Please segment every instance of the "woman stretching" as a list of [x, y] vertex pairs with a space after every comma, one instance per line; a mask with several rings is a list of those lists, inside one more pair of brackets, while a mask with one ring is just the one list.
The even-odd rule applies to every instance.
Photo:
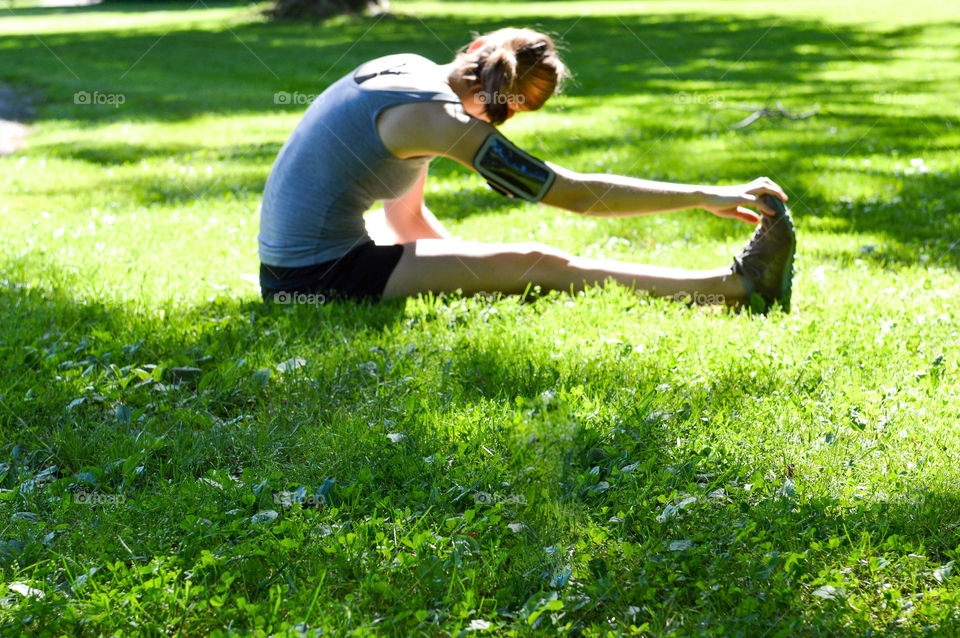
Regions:
[[[658, 296], [712, 301], [764, 310], [776, 303], [789, 310], [795, 241], [792, 221], [782, 202], [787, 198], [779, 186], [765, 177], [743, 185], [718, 187], [665, 183], [607, 174], [582, 174], [539, 159], [512, 144], [495, 128], [518, 112], [538, 110], [557, 89], [567, 73], [549, 36], [527, 29], [506, 28], [478, 37], [450, 63], [441, 66], [417, 54], [392, 55], [368, 61], [330, 86], [313, 102], [279, 154], [264, 188], [259, 239], [260, 277], [263, 299], [283, 299], [282, 293], [304, 293], [373, 300], [432, 292], [525, 292], [529, 286], [569, 291], [612, 281]], [[508, 196], [597, 217], [632, 216], [700, 207], [718, 215], [759, 225], [751, 241], [730, 267], [697, 271], [577, 257], [541, 243], [481, 243], [454, 239], [422, 202], [428, 163], [435, 156], [450, 157], [480, 174], [496, 191]], [[365, 220], [363, 214], [379, 199], [384, 207]]]

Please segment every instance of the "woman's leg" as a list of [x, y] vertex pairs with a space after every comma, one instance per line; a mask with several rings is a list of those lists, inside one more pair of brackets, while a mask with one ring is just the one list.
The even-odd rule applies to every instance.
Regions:
[[498, 244], [448, 240], [426, 239], [406, 244], [403, 255], [388, 280], [383, 294], [384, 298], [410, 296], [425, 292], [451, 292], [459, 290], [468, 295], [480, 292], [524, 293], [530, 283], [546, 290], [556, 289], [566, 291], [583, 289], [586, 285], [601, 284], [610, 279], [626, 286], [645, 291], [653, 295], [693, 301], [698, 303], [737, 304], [746, 302], [746, 290], [742, 278], [729, 268], [696, 271], [645, 265], [626, 262], [580, 258], [543, 244]]

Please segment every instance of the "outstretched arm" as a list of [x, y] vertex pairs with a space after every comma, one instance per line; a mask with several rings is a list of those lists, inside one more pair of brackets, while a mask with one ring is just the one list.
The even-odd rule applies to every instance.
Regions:
[[590, 216], [611, 217], [624, 217], [694, 208], [703, 208], [719, 216], [735, 218], [751, 223], [759, 222], [760, 217], [746, 206], [753, 206], [768, 214], [776, 214], [759, 199], [760, 195], [770, 194], [786, 201], [787, 197], [779, 186], [767, 178], [761, 177], [747, 184], [731, 186], [705, 186], [669, 183], [608, 174], [581, 174], [550, 164], [557, 174], [556, 182], [543, 199], [544, 203]]
[[[461, 107], [452, 104], [430, 103], [404, 105], [387, 111], [380, 132], [386, 146], [400, 158], [426, 154], [447, 156], [480, 173], [490, 181], [491, 172], [474, 164], [479, 152], [491, 145], [485, 143], [491, 135], [499, 137], [508, 148], [500, 160], [509, 155], [518, 158], [531, 158], [529, 176], [541, 173], [540, 167], [547, 167], [552, 174], [549, 187], [539, 200], [551, 206], [590, 216], [632, 216], [700, 207], [722, 217], [730, 217], [757, 224], [759, 216], [747, 207], [752, 206], [767, 214], [776, 214], [759, 200], [759, 195], [768, 194], [787, 200], [780, 187], [765, 177], [746, 184], [720, 187], [665, 183], [609, 174], [582, 174], [549, 162], [540, 162], [508, 141], [490, 124], [466, 114]], [[511, 191], [509, 179], [500, 185]], [[535, 192], [535, 185], [527, 184], [527, 192]]]

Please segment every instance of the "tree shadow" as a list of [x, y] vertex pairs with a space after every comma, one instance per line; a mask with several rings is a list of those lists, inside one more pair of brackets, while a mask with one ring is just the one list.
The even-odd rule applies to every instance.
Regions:
[[147, 1], [133, 2], [129, 1], [104, 0], [95, 4], [72, 6], [17, 6], [15, 1], [6, 3], [0, 10], [5, 15], [20, 17], [35, 16], [61, 16], [112, 13], [141, 13], [145, 11], [156, 12], [181, 11], [199, 6], [207, 9], [250, 6], [249, 0], [203, 0], [202, 4], [198, 2], [190, 2], [186, 0], [179, 2], [173, 2], [165, 0], [157, 2]]
[[275, 158], [281, 147], [281, 143], [244, 144], [212, 148], [208, 146], [171, 141], [158, 144], [136, 144], [117, 142], [103, 142], [83, 141], [78, 142], [38, 144], [31, 147], [42, 153], [63, 158], [72, 159], [102, 166], [112, 166], [136, 163], [142, 160], [166, 157], [189, 161], [221, 161], [238, 160], [264, 162], [269, 163]]
[[[755, 360], [732, 361], [706, 385], [676, 383], [676, 361], [663, 351], [634, 351], [620, 343], [612, 363], [553, 356], [548, 343], [482, 339], [467, 331], [458, 346], [424, 353], [407, 367], [446, 367], [438, 384], [405, 390], [399, 364], [411, 349], [404, 342], [367, 350], [368, 337], [417, 327], [418, 316], [408, 315], [402, 302], [288, 307], [224, 299], [190, 308], [177, 319], [195, 330], [165, 331], [164, 318], [109, 300], [86, 301], [72, 296], [75, 275], [53, 273], [45, 286], [17, 285], [29, 263], [8, 266], [0, 292], [0, 362], [14, 373], [0, 385], [0, 448], [8, 455], [19, 444], [18, 464], [59, 465], [62, 477], [139, 453], [148, 440], [157, 446], [141, 460], [145, 468], [139, 490], [178, 481], [187, 484], [223, 468], [288, 468], [283, 478], [317, 482], [334, 475], [342, 492], [401, 493], [396, 502], [367, 496], [357, 502], [401, 518], [407, 507], [429, 503], [437, 518], [423, 520], [427, 530], [480, 505], [472, 497], [475, 491], [505, 489], [555, 500], [559, 508], [513, 513], [521, 531], [495, 542], [496, 552], [465, 559], [467, 565], [512, 570], [508, 582], [491, 576], [479, 587], [503, 609], [520, 614], [530, 600], [557, 592], [576, 631], [614, 618], [621, 628], [649, 621], [654, 631], [690, 617], [709, 618], [729, 634], [890, 629], [899, 608], [870, 615], [851, 611], [845, 600], [850, 595], [870, 596], [894, 570], [913, 569], [918, 579], [900, 594], [911, 601], [935, 585], [927, 571], [956, 557], [959, 535], [960, 498], [946, 489], [915, 490], [908, 476], [898, 483], [902, 493], [876, 494], [858, 501], [832, 496], [809, 476], [792, 476], [788, 461], [749, 446], [697, 445], [698, 436], [711, 426], [708, 411], [721, 405], [732, 417], [760, 401], [794, 400], [819, 405], [819, 384], [780, 369], [754, 378]], [[440, 493], [448, 467], [435, 459], [463, 457], [492, 437], [513, 449], [501, 465], [479, 467], [457, 491]], [[313, 351], [334, 352], [344, 352], [334, 368], [291, 371], [280, 394], [264, 399], [257, 370]], [[106, 382], [106, 374], [122, 377], [152, 364], [197, 367], [199, 378], [158, 389]], [[448, 431], [451, 416], [470, 420], [480, 407], [502, 404], [518, 416], [502, 428]], [[95, 368], [88, 381], [101, 397], [70, 408], [61, 376], [86, 365]], [[392, 446], [335, 440], [354, 427], [359, 441], [370, 428], [412, 433], [408, 440]], [[657, 519], [683, 493], [695, 493], [695, 502], [664, 521]], [[454, 324], [463, 320], [454, 304], [435, 309]], [[110, 410], [120, 401], [132, 407], [128, 422]], [[404, 573], [408, 587], [439, 587], [434, 580], [414, 582]], [[324, 561], [324, 552], [306, 552], [299, 562]], [[171, 518], [198, 511], [200, 504], [186, 503]], [[267, 586], [247, 592], [256, 601], [269, 595]], [[615, 365], [618, 375], [598, 374], [597, 365]], [[2, 540], [28, 547], [11, 529]], [[250, 424], [242, 417], [258, 407], [260, 417]], [[354, 610], [361, 619], [374, 614], [362, 605]], [[712, 495], [718, 488], [736, 494], [736, 499]], [[457, 567], [446, 565], [440, 572], [451, 580]], [[812, 593], [829, 584], [830, 599]], [[441, 315], [428, 330], [444, 327]], [[863, 565], [881, 556], [887, 564]]]
[[[172, 29], [158, 41], [155, 34], [135, 31], [110, 33], [111, 56], [103, 55], [104, 37], [99, 33], [55, 33], [43, 35], [42, 42], [30, 35], [9, 35], [7, 48], [15, 50], [17, 58], [31, 61], [5, 73], [47, 88], [51, 103], [63, 103], [80, 83], [92, 90], [125, 92], [127, 100], [121, 108], [68, 108], [70, 118], [94, 121], [121, 119], [177, 120], [207, 113], [302, 111], [303, 104], [280, 105], [273, 96], [280, 91], [315, 94], [364, 60], [400, 50], [415, 51], [439, 62], [449, 59], [475, 29], [494, 29], [514, 23], [516, 19], [490, 20], [479, 26], [475, 20], [454, 16], [418, 18], [398, 14], [391, 19], [373, 18], [340, 19], [324, 25], [253, 23], [225, 26], [224, 30]], [[830, 63], [841, 60], [869, 63], [887, 61], [891, 49], [920, 37], [928, 25], [882, 33], [781, 17], [771, 29], [770, 19], [679, 14], [649, 16], [540, 18], [536, 27], [563, 35], [568, 63], [577, 75], [568, 91], [571, 96], [670, 95], [684, 89], [721, 85], [723, 92], [765, 96], [778, 89], [790, 94]], [[47, 107], [43, 116], [58, 116], [57, 108]], [[877, 77], [877, 89], [885, 83]]]
[[[934, 601], [948, 590], [945, 577], [939, 581], [931, 573], [958, 557], [960, 496], [934, 479], [919, 484], [906, 475], [871, 493], [849, 489], [859, 481], [874, 480], [855, 471], [844, 452], [837, 452], [837, 480], [826, 487], [816, 474], [795, 473], [791, 455], [805, 452], [778, 450], [776, 434], [758, 450], [756, 441], [711, 442], [712, 409], [736, 415], [762, 402], [798, 401], [821, 406], [816, 372], [795, 378], [783, 370], [754, 376], [748, 363], [734, 364], [706, 385], [680, 388], [682, 399], [661, 384], [676, 379], [676, 371], [660, 352], [636, 354], [645, 362], [631, 365], [623, 384], [635, 390], [635, 400], [622, 402], [623, 388], [591, 388], [612, 413], [555, 405], [556, 397], [569, 396], [582, 378], [591, 378], [589, 368], [574, 374], [565, 359], [547, 360], [534, 351], [530, 367], [501, 365], [512, 353], [477, 342], [462, 351], [450, 372], [466, 389], [465, 402], [494, 400], [521, 407], [536, 436], [522, 432], [520, 450], [499, 478], [520, 491], [523, 465], [536, 464], [539, 484], [529, 490], [541, 494], [546, 484], [563, 505], [562, 522], [524, 519], [531, 536], [559, 539], [558, 548], [577, 548], [569, 561], [546, 562], [531, 578], [517, 583], [511, 593], [517, 602], [557, 592], [565, 602], [563, 618], [578, 632], [609, 621], [625, 629], [648, 622], [651, 634], [672, 630], [697, 617], [719, 635], [840, 634], [901, 631], [901, 626], [925, 626], [946, 631], [958, 623], [948, 603], [939, 613], [926, 608], [920, 620], [912, 620], [910, 610], [927, 596]], [[884, 582], [910, 572], [909, 585], [885, 597]], [[561, 569], [569, 569], [569, 584], [558, 588], [550, 579]], [[598, 601], [594, 605], [576, 606], [582, 600]]]
[[[785, 490], [788, 466], [749, 460], [743, 450], [679, 448], [676, 440], [706, 427], [697, 406], [724, 401], [735, 411], [796, 380], [773, 375], [759, 382], [738, 368], [681, 402], [653, 391], [678, 373], [661, 353], [642, 354], [633, 388], [650, 402], [613, 410], [601, 427], [584, 426], [586, 415], [554, 409], [550, 392], [573, 392], [577, 384], [570, 365], [518, 342], [514, 353], [479, 340], [449, 352], [448, 386], [464, 388], [445, 405], [423, 388], [430, 411], [414, 397], [396, 406], [445, 442], [443, 417], [494, 401], [523, 401], [545, 445], [519, 446], [511, 465], [473, 477], [494, 487], [531, 465], [542, 464], [543, 489], [562, 492], [566, 522], [560, 516], [525, 519], [531, 539], [524, 576], [492, 593], [501, 607], [518, 611], [534, 595], [559, 589], [577, 626], [628, 616], [666, 630], [675, 619], [699, 613], [735, 634], [790, 632], [778, 619], [805, 619], [795, 633], [897, 629], [849, 616], [841, 595], [829, 600], [812, 593], [825, 583], [843, 589], [841, 569], [864, 570], [856, 548], [868, 538], [894, 566], [907, 564], [921, 547], [932, 564], [954, 558], [960, 502], [948, 489], [874, 496], [855, 505], [820, 491], [807, 495], [800, 476], [797, 495]], [[377, 374], [383, 357], [359, 347], [370, 333], [387, 335], [408, 323], [401, 301], [369, 307], [346, 303], [316, 308], [270, 308], [228, 300], [188, 309], [197, 334], [166, 333], [163, 319], [118, 303], [75, 299], [69, 278], [52, 272], [52, 289], [0, 285], [0, 322], [4, 327], [0, 352], [6, 371], [1, 399], [26, 398], [0, 413], [3, 449], [22, 442], [38, 463], [53, 460], [67, 472], [140, 452], [137, 424], [118, 424], [113, 395], [68, 410], [61, 382], [63, 359], [125, 370], [152, 365], [196, 367], [214, 380], [202, 402], [191, 402], [197, 388], [189, 383], [154, 396], [131, 394], [125, 398], [138, 409], [150, 403], [170, 409], [153, 427], [157, 437], [191, 431], [157, 451], [145, 464], [157, 481], [196, 479], [214, 468], [300, 464], [310, 481], [332, 472], [344, 477], [374, 459], [371, 482], [411, 490], [440, 483], [446, 466], [427, 462], [438, 450], [413, 441], [402, 455], [393, 448], [339, 451], [317, 466], [317, 444], [336, 445], [331, 439], [303, 440], [301, 425], [357, 412], [389, 391]], [[442, 62], [479, 26], [467, 18], [399, 18], [346, 20], [323, 26], [257, 24], [216, 31], [190, 29], [110, 35], [108, 56], [102, 33], [4, 37], [0, 55], [30, 63], [5, 65], [3, 75], [47, 90], [40, 117], [94, 125], [122, 119], [171, 122], [211, 113], [300, 112], [304, 106], [277, 104], [276, 92], [314, 94], [364, 59], [408, 49]], [[807, 84], [873, 109], [877, 91], [923, 92], [922, 82], [818, 81], [817, 74], [837, 59], [879, 63], [921, 37], [929, 24], [879, 33], [809, 21], [729, 18], [680, 14], [664, 16], [541, 18], [538, 26], [563, 34], [576, 76], [565, 110], [589, 111], [589, 98], [652, 95], [677, 107], [677, 93], [716, 90], [750, 103], [776, 92], [801, 105], [816, 99]], [[803, 216], [827, 218], [839, 232], [878, 234], [889, 242], [861, 256], [890, 266], [917, 263], [921, 249], [937, 262], [959, 267], [956, 173], [904, 176], [899, 190], [888, 198], [831, 201], [816, 193], [792, 192], [802, 228]], [[881, 112], [864, 114], [824, 113], [822, 117], [845, 124], [838, 136], [801, 135], [807, 125], [761, 122], [741, 133], [743, 166], [706, 159], [698, 169], [705, 175], [748, 178], [757, 168], [754, 131], [782, 130], [769, 162], [788, 187], [804, 183], [810, 156], [844, 156], [867, 128], [872, 130], [863, 144], [872, 152], [925, 148], [954, 149], [930, 140], [930, 118]], [[618, 147], [632, 134], [681, 143], [722, 132], [726, 121], [712, 120], [650, 123], [649, 118], [624, 116], [622, 136], [580, 132], [580, 140], [560, 135], [548, 140], [550, 154], [568, 163], [587, 147]], [[278, 400], [263, 422], [246, 427], [239, 418], [261, 399], [253, 367], [271, 368], [312, 349], [344, 349], [339, 367], [287, 377], [289, 400]], [[169, 141], [148, 147], [114, 142], [49, 145], [33, 149], [106, 167], [166, 156], [186, 158], [207, 148]], [[712, 505], [706, 496], [663, 530], [657, 496], [704, 482], [729, 489], [752, 482], [754, 473], [774, 478], [743, 506]], [[214, 177], [183, 185], [152, 178], [120, 181], [136, 189], [139, 202], [178, 201], [227, 194]], [[456, 218], [501, 211], [506, 201], [485, 192], [431, 195], [440, 211]], [[552, 587], [561, 558], [547, 558], [539, 538], [590, 548], [578, 553], [567, 588]], [[216, 149], [217, 158], [271, 162], [280, 144]], [[125, 93], [122, 109], [72, 104], [80, 90]], [[689, 539], [717, 551], [671, 550], [668, 541]], [[437, 500], [442, 513], [459, 514], [474, 502]], [[5, 278], [16, 278], [34, 266], [7, 262]], [[910, 596], [934, 585], [922, 568]], [[631, 560], [614, 553], [622, 540], [638, 548]], [[249, 176], [242, 183], [253, 192], [262, 191], [262, 177]], [[78, 81], [45, 49], [44, 43], [78, 73]], [[574, 609], [581, 595], [600, 602], [595, 607]], [[787, 568], [790, 553], [803, 553], [799, 570]], [[856, 176], [869, 175], [867, 168], [829, 168]], [[602, 545], [590, 539], [600, 527], [611, 531]], [[516, 22], [498, 19], [481, 25], [483, 31]], [[623, 477], [617, 473], [639, 460], [643, 465]], [[600, 478], [614, 485], [605, 491], [592, 489]], [[407, 503], [381, 504], [400, 514]], [[413, 463], [415, 481], [400, 471]], [[257, 359], [261, 346], [277, 356]], [[881, 588], [882, 572], [866, 581]], [[735, 232], [717, 225], [716, 238]], [[110, 4], [97, 10], [137, 10]], [[444, 174], [467, 175], [455, 166]], [[370, 424], [357, 422], [358, 437]], [[590, 379], [588, 366], [576, 376]], [[638, 503], [638, 490], [651, 498]], [[735, 602], [756, 599], [756, 607]]]
[[[892, 249], [873, 255], [908, 263], [924, 243], [944, 241], [933, 248], [950, 266], [957, 266], [956, 251], [946, 249], [956, 238], [955, 223], [944, 211], [954, 205], [949, 173], [904, 181], [899, 201], [836, 204], [817, 194], [810, 158], [876, 153], [956, 150], [936, 140], [950, 119], [892, 112], [884, 100], [895, 93], [920, 96], [930, 87], [920, 80], [892, 83], [869, 73], [855, 80], [822, 80], [819, 74], [836, 61], [878, 65], [923, 38], [928, 29], [959, 25], [916, 25], [882, 32], [780, 16], [772, 27], [770, 19], [682, 14], [642, 16], [586, 16], [538, 19], [535, 26], [562, 35], [566, 60], [577, 76], [567, 89], [570, 99], [545, 108], [551, 114], [593, 109], [584, 98], [653, 97], [649, 112], [618, 114], [620, 134], [579, 132], [537, 137], [532, 151], [571, 166], [596, 149], [641, 148], [650, 161], [643, 161], [644, 177], [704, 182], [753, 178], [759, 170], [782, 182], [793, 197], [802, 228], [804, 215], [835, 217], [844, 232], [871, 232], [886, 236]], [[473, 30], [493, 29], [516, 21], [506, 18], [482, 23], [456, 16], [418, 18], [399, 14], [389, 19], [367, 18], [338, 19], [323, 25], [248, 23], [213, 30], [184, 27], [161, 33], [134, 31], [110, 34], [111, 55], [103, 55], [104, 39], [100, 32], [9, 36], [0, 52], [25, 63], [7, 66], [4, 76], [45, 89], [48, 103], [40, 108], [40, 117], [77, 119], [93, 124], [118, 120], [175, 121], [212, 113], [301, 112], [300, 100], [278, 103], [277, 94], [312, 96], [363, 60], [399, 50], [413, 50], [439, 62], [448, 59]], [[795, 104], [806, 104], [829, 92], [831, 105], [813, 120], [797, 122], [759, 122], [733, 135], [725, 128], [744, 113], [681, 101], [699, 93], [726, 95], [731, 102], [760, 105], [773, 94]], [[94, 141], [79, 143], [56, 143], [34, 149], [101, 165], [125, 164], [166, 155], [181, 158], [210, 149], [172, 142], [149, 146]], [[485, 191], [432, 194], [440, 214], [455, 219], [503, 211], [510, 204]], [[185, 201], [199, 194], [226, 194], [214, 181], [172, 190], [167, 183], [142, 184], [140, 202]], [[685, 144], [715, 135], [733, 136], [743, 151], [718, 157], [683, 158]], [[220, 149], [213, 153], [223, 159], [251, 159], [269, 164], [279, 144]], [[73, 103], [76, 92], [125, 95], [123, 107]], [[738, 233], [727, 225], [707, 224], [704, 236], [728, 240]], [[690, 175], [666, 175], [658, 167], [664, 153]], [[94, 9], [66, 9], [69, 14], [132, 9], [123, 5], [102, 5]], [[262, 190], [262, 176], [242, 183], [250, 193]], [[925, 198], [933, 187], [940, 197], [932, 214]], [[443, 174], [457, 177], [467, 172], [456, 167]], [[840, 104], [863, 107], [853, 113], [840, 109]]]

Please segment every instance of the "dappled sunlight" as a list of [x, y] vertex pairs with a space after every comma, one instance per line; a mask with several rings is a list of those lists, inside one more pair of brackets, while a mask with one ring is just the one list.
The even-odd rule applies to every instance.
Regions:
[[[960, 387], [957, 357], [960, 250], [960, 124], [957, 119], [960, 7], [861, 0], [849, 3], [661, 2], [394, 2], [394, 16], [337, 18], [321, 25], [269, 23], [248, 3], [106, 3], [92, 8], [0, 8], [0, 81], [38, 98], [26, 148], [0, 160], [0, 510], [7, 524], [0, 536], [0, 631], [127, 632], [206, 634], [218, 629], [276, 635], [322, 628], [334, 634], [457, 635], [470, 631], [607, 635], [955, 633], [958, 626]], [[651, 298], [615, 284], [574, 294], [436, 296], [372, 303], [261, 303], [256, 240], [263, 187], [275, 157], [314, 96], [363, 60], [407, 49], [443, 62], [475, 32], [527, 21], [559, 35], [575, 78], [541, 110], [505, 122], [503, 133], [538, 157], [584, 173], [616, 173], [684, 183], [735, 184], [765, 174], [784, 186], [797, 224], [798, 248], [792, 312], [757, 316]], [[728, 267], [754, 227], [697, 210], [616, 220], [592, 218], [500, 196], [466, 167], [444, 157], [431, 163], [425, 202], [456, 236], [476, 241], [544, 242], [582, 256], [691, 268]], [[795, 120], [771, 112], [739, 130], [731, 127], [763, 107], [811, 115]]]

